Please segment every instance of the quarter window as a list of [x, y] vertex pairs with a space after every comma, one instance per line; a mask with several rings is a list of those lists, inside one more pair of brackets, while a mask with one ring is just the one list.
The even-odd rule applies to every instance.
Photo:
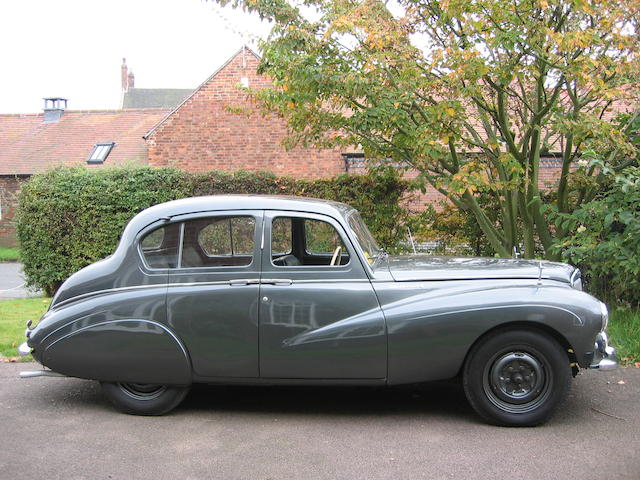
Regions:
[[180, 231], [180, 224], [176, 223], [163, 226], [152, 231], [144, 236], [140, 244], [141, 250], [144, 258], [148, 266], [152, 268], [173, 268], [177, 267], [178, 250]]

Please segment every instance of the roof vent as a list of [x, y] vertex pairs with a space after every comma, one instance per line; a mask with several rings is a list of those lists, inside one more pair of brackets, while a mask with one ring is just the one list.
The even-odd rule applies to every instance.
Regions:
[[44, 98], [45, 103], [44, 108], [44, 123], [54, 123], [59, 121], [64, 111], [67, 107], [67, 99], [63, 98], [55, 97], [49, 98]]

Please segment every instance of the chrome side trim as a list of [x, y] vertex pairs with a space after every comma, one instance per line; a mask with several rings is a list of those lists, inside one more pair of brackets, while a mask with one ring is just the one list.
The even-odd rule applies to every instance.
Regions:
[[[466, 309], [453, 310], [440, 313], [419, 316], [419, 318], [428, 318], [462, 313], [482, 311], [493, 310], [517, 308], [528, 308], [533, 307], [553, 309], [565, 312], [576, 318], [580, 325], [584, 324], [583, 320], [575, 313], [567, 309], [553, 305], [543, 304], [519, 304], [515, 305], [499, 305]], [[389, 305], [383, 306], [383, 311], [387, 311], [390, 310]]]
[[166, 283], [159, 283], [157, 284], [141, 285], [125, 287], [119, 287], [108, 289], [100, 290], [89, 292], [69, 298], [61, 302], [52, 305], [53, 309], [66, 305], [66, 304], [94, 296], [102, 295], [108, 293], [114, 293], [133, 290], [138, 290], [167, 287], [170, 284]]
[[[176, 287], [205, 286], [225, 285], [236, 284], [236, 282], [243, 282], [246, 280], [229, 280], [219, 281], [197, 282], [166, 283], [113, 288], [90, 292], [67, 299], [54, 305], [54, 309], [76, 301], [88, 298], [94, 296], [98, 296], [111, 293], [159, 288]], [[370, 283], [370, 279], [329, 279], [297, 280], [291, 280], [291, 283], [299, 283], [303, 284], [310, 283]], [[251, 279], [248, 284], [259, 284], [262, 282]], [[288, 283], [290, 279], [277, 279], [278, 282]], [[264, 280], [271, 283], [274, 280]]]

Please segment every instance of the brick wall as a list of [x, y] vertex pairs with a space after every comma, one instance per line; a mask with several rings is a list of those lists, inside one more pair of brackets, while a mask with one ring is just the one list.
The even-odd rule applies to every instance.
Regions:
[[0, 247], [18, 247], [13, 221], [17, 204], [17, 196], [19, 192], [21, 184], [29, 178], [26, 176], [16, 176], [2, 175], [0, 178]]
[[[439, 211], [443, 202], [447, 202], [447, 198], [430, 185], [427, 185], [424, 194], [418, 190], [406, 193], [404, 204], [411, 212], [421, 212], [426, 209], [426, 205], [432, 205]], [[541, 190], [548, 190], [556, 187], [561, 171], [561, 160], [553, 158], [543, 158], [540, 162], [538, 185]], [[363, 174], [367, 171], [366, 161], [359, 159], [349, 161], [349, 173], [356, 174]], [[415, 170], [409, 170], [404, 173], [404, 178], [411, 180], [416, 178], [419, 173]]]
[[[307, 178], [328, 177], [345, 171], [344, 161], [339, 151], [298, 148], [287, 151], [280, 145], [287, 133], [286, 122], [274, 116], [264, 116], [257, 112], [245, 92], [238, 88], [242, 78], [248, 78], [250, 88], [263, 88], [269, 84], [267, 79], [256, 73], [259, 61], [249, 50], [239, 53], [210, 78], [180, 107], [163, 122], [147, 139], [149, 164], [153, 166], [173, 166], [187, 171], [198, 172], [214, 169], [225, 170], [270, 170], [276, 174]], [[238, 107], [252, 111], [250, 116], [239, 113], [232, 113], [229, 109]]]

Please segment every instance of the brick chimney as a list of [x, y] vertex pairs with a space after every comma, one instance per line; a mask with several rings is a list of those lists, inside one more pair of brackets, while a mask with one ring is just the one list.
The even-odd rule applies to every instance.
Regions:
[[59, 121], [64, 111], [67, 107], [67, 99], [58, 97], [51, 97], [49, 98], [44, 98], [45, 103], [44, 108], [44, 123], [55, 123]]
[[128, 68], [126, 64], [126, 58], [122, 58], [121, 73], [121, 83], [122, 91], [125, 92], [128, 90]]
[[134, 76], [133, 71], [129, 70], [126, 62], [126, 58], [122, 58], [123, 61], [121, 67], [121, 82], [122, 92], [127, 92], [129, 89], [134, 88], [135, 79]]

